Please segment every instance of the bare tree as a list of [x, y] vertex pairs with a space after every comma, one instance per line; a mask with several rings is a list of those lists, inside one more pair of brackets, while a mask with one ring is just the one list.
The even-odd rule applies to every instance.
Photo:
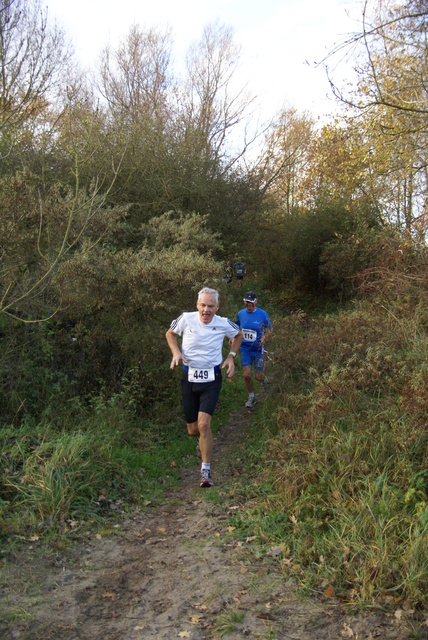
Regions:
[[101, 55], [100, 78], [100, 91], [113, 114], [127, 117], [133, 122], [149, 117], [158, 118], [165, 110], [169, 85], [169, 68], [171, 52], [171, 38], [169, 30], [161, 32], [153, 28], [145, 31], [138, 26], [133, 24], [127, 37], [114, 53], [109, 46], [105, 48]]
[[218, 170], [221, 163], [225, 173], [243, 154], [254, 137], [247, 141], [243, 130], [241, 138], [244, 142], [237, 154], [228, 156], [226, 152], [227, 144], [238, 125], [242, 126], [249, 113], [249, 109], [254, 99], [250, 97], [245, 87], [236, 87], [236, 80], [240, 59], [240, 48], [234, 44], [232, 29], [216, 23], [205, 26], [201, 41], [190, 48], [187, 58], [187, 89], [184, 102], [185, 121], [194, 136], [196, 132], [200, 140], [195, 149], [207, 163], [211, 163]]
[[266, 136], [264, 148], [257, 165], [252, 172], [256, 173], [263, 192], [273, 194], [282, 212], [288, 215], [296, 211], [298, 207], [302, 205], [301, 188], [308, 166], [309, 151], [314, 133], [314, 123], [312, 118], [306, 113], [299, 114], [295, 109], [291, 108], [282, 111], [277, 120], [271, 127]]
[[[400, 112], [425, 115], [428, 111], [428, 3], [424, 0], [402, 0], [397, 3], [392, 4], [386, 0], [364, 0], [362, 11], [361, 29], [333, 47], [322, 62], [326, 69], [334, 95], [340, 100], [353, 107], [365, 109], [381, 106]], [[346, 93], [334, 82], [330, 68], [332, 62], [339, 55], [353, 58], [358, 81], [356, 86], [351, 86], [350, 92]]]
[[[324, 61], [334, 95], [356, 113], [362, 115], [368, 123], [367, 129], [371, 129], [375, 148], [382, 147], [382, 154], [388, 154], [388, 175], [391, 186], [388, 207], [396, 210], [396, 221], [411, 233], [417, 220], [424, 217], [428, 200], [428, 186], [427, 179], [428, 156], [426, 147], [428, 103], [428, 4], [426, 0], [402, 0], [393, 4], [386, 0], [363, 0], [361, 30], [333, 48]], [[355, 56], [356, 82], [345, 90], [337, 86], [332, 77], [329, 67], [337, 55], [351, 55]]]
[[65, 44], [63, 31], [56, 27], [48, 26], [47, 11], [40, 8], [40, 0], [0, 0], [0, 131], [7, 126], [16, 126], [45, 106], [51, 92], [62, 80], [65, 66], [71, 54]]

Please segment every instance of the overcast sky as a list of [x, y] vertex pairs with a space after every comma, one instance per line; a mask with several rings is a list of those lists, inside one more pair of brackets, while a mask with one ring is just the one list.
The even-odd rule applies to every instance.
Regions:
[[[221, 23], [234, 28], [234, 42], [242, 46], [243, 73], [253, 94], [258, 96], [264, 118], [272, 116], [283, 106], [292, 106], [301, 111], [307, 110], [316, 116], [330, 113], [333, 109], [327, 78], [323, 67], [314, 68], [312, 63], [321, 60], [329, 49], [348, 34], [358, 30], [362, 4], [357, 0], [123, 0], [45, 0], [50, 14], [65, 30], [73, 44], [78, 58], [85, 67], [94, 67], [101, 51], [108, 44], [114, 46], [126, 37], [132, 24], [139, 24], [142, 28], [171, 26], [175, 45], [174, 56], [177, 61], [183, 60], [189, 45], [200, 39], [205, 25], [218, 19]], [[337, 71], [337, 76], [347, 74], [343, 68]]]

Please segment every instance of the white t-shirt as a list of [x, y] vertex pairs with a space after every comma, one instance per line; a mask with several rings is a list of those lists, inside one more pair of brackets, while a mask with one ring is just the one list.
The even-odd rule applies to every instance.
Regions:
[[198, 311], [184, 313], [171, 323], [171, 330], [176, 334], [182, 337], [181, 351], [188, 365], [195, 368], [209, 368], [221, 364], [222, 360], [222, 350], [223, 342], [226, 337], [230, 339], [236, 336], [239, 332], [239, 327], [227, 318], [215, 315], [209, 324], [204, 324], [200, 319]]

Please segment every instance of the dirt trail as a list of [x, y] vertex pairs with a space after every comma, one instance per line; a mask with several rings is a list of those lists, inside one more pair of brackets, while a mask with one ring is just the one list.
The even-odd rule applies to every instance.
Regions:
[[[397, 640], [409, 637], [402, 623], [394, 617], [380, 614], [346, 616], [339, 602], [332, 599], [321, 602], [299, 600], [293, 589], [293, 582], [279, 572], [277, 558], [268, 555], [255, 559], [255, 554], [248, 554], [248, 546], [227, 536], [228, 518], [235, 506], [210, 502], [197, 484], [199, 466], [195, 458], [195, 468], [184, 471], [178, 488], [166, 503], [126, 518], [115, 536], [77, 543], [72, 550], [59, 551], [48, 559], [42, 558], [32, 549], [24, 549], [17, 560], [8, 560], [4, 567], [0, 584], [0, 611], [6, 620], [0, 623], [0, 639], [119, 640], [156, 640], [178, 638], [204, 640], [221, 637], [230, 640], [246, 637], [268, 640], [384, 639]], [[215, 442], [214, 481], [225, 489], [239, 468], [240, 446], [244, 438], [248, 414], [239, 410], [219, 432]]]

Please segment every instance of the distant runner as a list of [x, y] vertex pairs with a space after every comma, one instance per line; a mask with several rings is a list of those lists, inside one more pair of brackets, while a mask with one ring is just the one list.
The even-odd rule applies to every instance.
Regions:
[[243, 283], [243, 279], [246, 274], [246, 267], [244, 263], [239, 261], [234, 264], [233, 271], [237, 281], [235, 286], [242, 286]]
[[254, 366], [256, 380], [261, 383], [267, 384], [267, 380], [264, 373], [265, 363], [263, 350], [267, 338], [271, 335], [273, 328], [269, 316], [266, 311], [257, 307], [257, 296], [254, 291], [250, 291], [245, 294], [244, 299], [245, 308], [238, 312], [236, 323], [241, 329], [243, 333], [243, 340], [241, 346], [241, 361], [243, 372], [245, 385], [249, 395], [246, 405], [247, 408], [252, 408], [256, 403], [252, 377], [252, 367]]
[[[227, 368], [228, 377], [233, 377], [235, 369], [234, 358], [242, 340], [242, 333], [237, 325], [227, 318], [216, 315], [219, 305], [219, 294], [215, 289], [204, 288], [198, 293], [197, 311], [184, 313], [172, 322], [166, 334], [166, 338], [172, 353], [171, 370], [182, 360], [184, 366], [181, 378], [182, 396], [185, 418], [189, 435], [198, 437], [202, 461], [200, 487], [211, 487], [213, 483], [210, 464], [213, 450], [213, 437], [211, 429], [211, 420], [218, 401], [222, 384], [222, 376], [221, 369]], [[229, 339], [231, 350], [222, 364], [222, 346], [225, 338]], [[182, 337], [180, 350], [178, 343], [178, 336]]]

